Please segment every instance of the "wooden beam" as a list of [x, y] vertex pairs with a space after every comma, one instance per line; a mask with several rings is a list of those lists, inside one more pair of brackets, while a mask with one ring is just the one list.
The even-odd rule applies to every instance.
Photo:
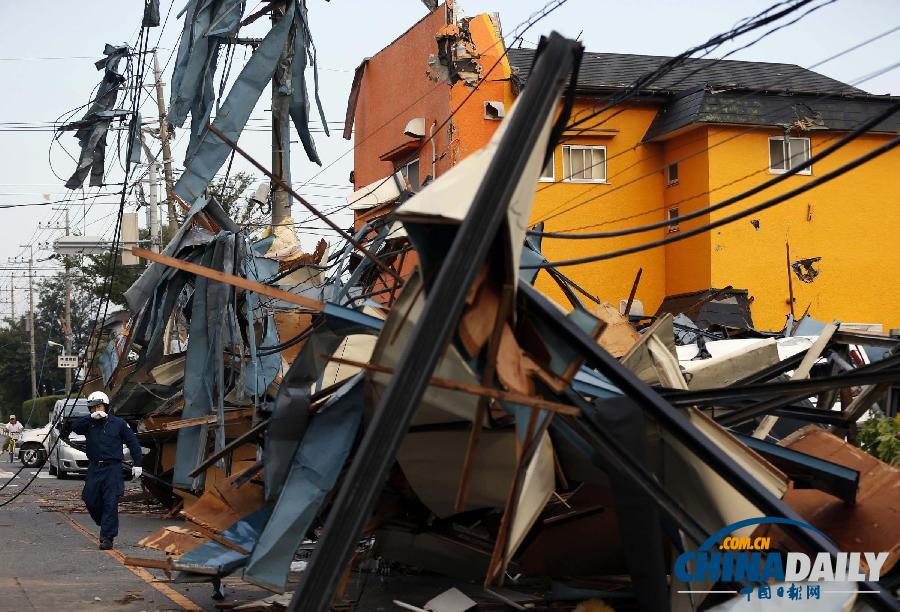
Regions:
[[[455, 510], [458, 514], [464, 511], [467, 501], [470, 480], [475, 461], [475, 455], [488, 407], [488, 398], [482, 396], [479, 401], [470, 431], [455, 502]], [[487, 357], [482, 379], [482, 385], [486, 387], [493, 383], [496, 370], [496, 363], [502, 332], [513, 304], [514, 296], [514, 288], [510, 285], [504, 285], [501, 292], [500, 305], [489, 340]]]
[[[570, 405], [558, 403], [523, 394], [436, 377], [432, 377], [428, 383], [432, 386], [473, 394], [494, 399], [516, 403], [535, 408], [572, 416], [577, 416], [581, 413], [578, 408]], [[387, 374], [393, 374], [395, 369], [379, 366], [374, 364], [355, 361], [331, 356], [323, 355], [326, 360], [345, 365]]]
[[251, 551], [230, 541], [222, 536], [207, 528], [192, 521], [182, 513], [182, 515], [190, 524], [190, 528], [208, 539], [212, 540], [225, 547], [244, 555], [249, 554]]
[[193, 479], [203, 472], [211, 466], [217, 461], [236, 448], [250, 440], [268, 424], [269, 419], [265, 419], [237, 438], [233, 440], [217, 452], [208, 457], [192, 471], [187, 475]]
[[[216, 414], [168, 422], [163, 424], [159, 428], [142, 432], [142, 434], [152, 434], [152, 433], [178, 430], [183, 428], [201, 425], [213, 424], [218, 421], [218, 416]], [[254, 415], [254, 409], [243, 409], [235, 411], [230, 411], [225, 413], [225, 421], [227, 422]]]
[[172, 569], [171, 561], [167, 558], [160, 559], [156, 558], [144, 558], [140, 557], [124, 556], [123, 561], [124, 565], [136, 567], [144, 567], [156, 569], [167, 570], [167, 571]]
[[157, 253], [138, 247], [134, 247], [130, 250], [134, 255], [147, 260], [184, 271], [216, 281], [221, 282], [276, 299], [307, 308], [316, 312], [321, 312], [324, 308], [324, 303], [244, 278], [165, 255]]

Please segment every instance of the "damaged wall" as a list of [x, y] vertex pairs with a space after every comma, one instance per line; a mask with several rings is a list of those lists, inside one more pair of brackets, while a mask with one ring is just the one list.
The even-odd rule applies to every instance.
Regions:
[[[759, 221], [758, 231], [747, 219], [719, 228], [712, 233], [712, 286], [746, 287], [754, 298], [752, 309], [754, 321], [760, 329], [782, 329], [788, 311], [788, 267], [785, 256], [785, 240], [790, 243], [791, 263], [810, 258], [821, 257], [813, 266], [820, 273], [809, 282], [801, 282], [792, 269], [795, 314], [800, 315], [810, 304], [810, 313], [818, 319], [884, 324], [884, 330], [900, 327], [900, 283], [896, 282], [900, 264], [900, 250], [896, 249], [896, 228], [900, 226], [900, 210], [893, 203], [900, 184], [900, 152], [892, 151], [798, 198], [753, 216]], [[778, 130], [759, 130], [745, 134], [742, 128], [710, 127], [711, 143], [740, 135], [710, 151], [710, 186], [737, 182], [715, 192], [711, 201], [715, 203], [774, 177], [768, 170], [768, 138], [782, 135]], [[812, 176], [793, 176], [780, 185], [712, 215], [712, 221], [804, 184], [884, 144], [890, 137], [871, 133], [858, 139], [812, 167]], [[816, 131], [796, 135], [810, 137], [813, 156], [841, 137], [841, 133]], [[743, 180], [738, 180], [754, 171], [760, 171]]]
[[[357, 189], [389, 175], [393, 170], [392, 162], [379, 159], [382, 155], [414, 139], [403, 134], [408, 121], [417, 117], [424, 117], [426, 134], [435, 119], [440, 124], [450, 113], [449, 85], [436, 83], [426, 76], [429, 55], [437, 52], [435, 33], [446, 25], [446, 9], [442, 6], [418, 22], [398, 38], [368, 60], [360, 85], [354, 123], [354, 181]], [[420, 154], [420, 182], [430, 173], [432, 149], [430, 142]], [[434, 137], [438, 157], [449, 148], [446, 126]], [[450, 168], [449, 155], [438, 161], [438, 175]], [[410, 105], [408, 110], [400, 111]]]

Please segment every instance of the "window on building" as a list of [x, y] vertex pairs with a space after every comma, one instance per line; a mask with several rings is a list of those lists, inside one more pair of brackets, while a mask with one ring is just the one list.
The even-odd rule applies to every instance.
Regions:
[[667, 185], [673, 185], [678, 183], [679, 179], [679, 173], [678, 162], [667, 165], [666, 178], [667, 176]]
[[[783, 173], [809, 160], [810, 156], [810, 138], [799, 138], [769, 137], [769, 146], [770, 172], [777, 173]], [[798, 173], [811, 175], [811, 168], [806, 168]]]
[[547, 163], [542, 170], [540, 178], [540, 182], [551, 182], [555, 180], [555, 153], [553, 153]]
[[602, 146], [563, 145], [562, 149], [563, 157], [563, 180], [573, 182], [606, 182], [606, 148]]
[[419, 164], [419, 160], [417, 159], [408, 163], [400, 168], [401, 174], [406, 178], [410, 185], [413, 192], [417, 192], [420, 187]]
[[679, 231], [680, 227], [679, 222], [679, 211], [678, 207], [673, 207], [668, 209], [668, 213], [667, 215], [669, 223], [668, 226], [668, 232], [671, 233]]

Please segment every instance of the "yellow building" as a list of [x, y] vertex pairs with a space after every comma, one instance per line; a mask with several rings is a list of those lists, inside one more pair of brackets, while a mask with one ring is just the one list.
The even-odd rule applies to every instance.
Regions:
[[[590, 117], [669, 58], [608, 53], [586, 53], [581, 64], [572, 123], [585, 120], [565, 133], [538, 188], [532, 223], [544, 223], [544, 232], [590, 233], [611, 232], [656, 223], [667, 225], [640, 234], [583, 240], [544, 237], [541, 249], [551, 262], [607, 253], [679, 235], [814, 180], [891, 140], [900, 129], [900, 112], [814, 166], [732, 206], [688, 220], [679, 219], [770, 180], [812, 157], [900, 99], [873, 95], [795, 65], [721, 60], [690, 60], [630, 95], [627, 101]], [[814, 318], [900, 327], [900, 253], [895, 236], [900, 224], [900, 151], [895, 149], [845, 175], [761, 213], [682, 241], [613, 259], [559, 268], [587, 291], [615, 304], [627, 298], [639, 268], [643, 271], [636, 295], [648, 315], [654, 313], [665, 297], [729, 286], [748, 290], [754, 324], [761, 329], [781, 329], [791, 310], [799, 317], [808, 308]], [[504, 49], [496, 16], [482, 15], [457, 21], [453, 8], [442, 5], [358, 68], [347, 119], [356, 126], [355, 183], [358, 189], [401, 169], [417, 186], [484, 145], [527, 80], [534, 49]], [[537, 286], [562, 303], [566, 303], [557, 284], [541, 273]], [[435, 133], [431, 141], [403, 129], [415, 118]]]

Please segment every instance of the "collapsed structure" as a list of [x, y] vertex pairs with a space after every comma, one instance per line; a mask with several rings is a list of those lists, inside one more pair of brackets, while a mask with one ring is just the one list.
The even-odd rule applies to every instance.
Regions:
[[[142, 543], [167, 553], [167, 560], [129, 558], [127, 562], [176, 572], [176, 579], [217, 581], [230, 573], [275, 592], [284, 592], [299, 548], [313, 551], [288, 606], [296, 610], [324, 610], [343, 595], [348, 576], [375, 558], [459, 580], [459, 589], [515, 607], [594, 598], [648, 610], [691, 609], [722, 604], [755, 584], [737, 579], [683, 580], [674, 568], [681, 553], [695, 553], [726, 536], [767, 536], [776, 550], [815, 553], [888, 552], [879, 570], [888, 587], [865, 578], [851, 588], [878, 608], [897, 608], [890, 591], [900, 550], [898, 471], [848, 444], [856, 423], [870, 411], [892, 412], [891, 385], [900, 378], [900, 339], [799, 319], [775, 334], [753, 330], [746, 298], [732, 288], [670, 299], [653, 317], [594, 300], [542, 256], [540, 234], [529, 234], [535, 187], [570, 121], [582, 56], [581, 44], [553, 34], [535, 51], [526, 86], [485, 145], [415, 192], [409, 174], [394, 174], [354, 196], [354, 204], [383, 206], [382, 214], [361, 218], [343, 248], [303, 253], [288, 224], [253, 242], [202, 190], [232, 149], [243, 122], [225, 125], [194, 120], [188, 167], [175, 192], [192, 206], [162, 255], [134, 249], [153, 263], [126, 294], [132, 319], [107, 346], [102, 376], [85, 387], [109, 390], [113, 412], [138, 424], [138, 437], [147, 449], [145, 486], [186, 521], [148, 536]], [[452, 39], [467, 33], [455, 30], [440, 38], [432, 78], [466, 83], [478, 81], [478, 69]], [[271, 73], [288, 36], [276, 27], [251, 58]], [[564, 310], [536, 288], [537, 265], [548, 271], [568, 301]], [[191, 48], [214, 54], [198, 37], [179, 53], [180, 66], [205, 65]], [[291, 1], [285, 22], [305, 32], [305, 10]], [[178, 95], [208, 115], [201, 93], [180, 85]], [[303, 89], [293, 115], [302, 135], [307, 104]], [[307, 39], [298, 35], [294, 59], [307, 56]], [[172, 337], [187, 339], [187, 350], [172, 350]], [[249, 113], [253, 100], [226, 100]], [[213, 5], [228, 15], [228, 1]]]

